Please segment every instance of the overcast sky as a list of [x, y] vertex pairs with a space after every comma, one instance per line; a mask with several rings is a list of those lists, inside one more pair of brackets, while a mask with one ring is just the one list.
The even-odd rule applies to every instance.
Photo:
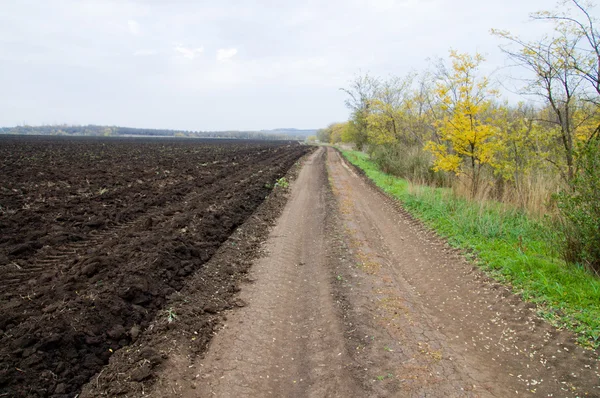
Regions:
[[266, 129], [281, 127], [318, 128], [347, 118], [342, 87], [360, 71], [382, 76], [422, 70], [428, 66], [427, 58], [447, 56], [448, 49], [484, 53], [489, 58], [483, 72], [490, 73], [506, 63], [498, 48], [499, 40], [489, 34], [490, 28], [506, 29], [526, 37], [537, 37], [546, 28], [543, 23], [528, 22], [528, 13], [554, 7], [554, 0], [326, 0], [234, 1], [168, 0], [0, 0], [0, 126], [51, 124], [57, 123], [118, 125], [122, 126], [195, 130]]

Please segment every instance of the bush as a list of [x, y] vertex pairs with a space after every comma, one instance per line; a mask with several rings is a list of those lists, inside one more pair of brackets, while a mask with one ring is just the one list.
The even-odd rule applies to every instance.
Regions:
[[561, 221], [565, 239], [564, 253], [566, 261], [582, 264], [600, 276], [600, 138], [596, 137], [586, 147], [581, 150], [578, 162], [578, 172], [571, 182], [570, 187], [559, 194], [557, 203], [560, 211]]
[[369, 151], [371, 158], [383, 172], [389, 174], [407, 179], [415, 182], [424, 183], [435, 186], [449, 186], [451, 182], [449, 175], [445, 173], [437, 173], [432, 170], [432, 158], [430, 154], [424, 151], [419, 147], [408, 147], [398, 144], [384, 145], [372, 146]]

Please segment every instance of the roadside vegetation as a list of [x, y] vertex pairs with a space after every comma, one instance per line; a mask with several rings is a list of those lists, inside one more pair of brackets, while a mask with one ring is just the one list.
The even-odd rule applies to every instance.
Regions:
[[481, 55], [450, 51], [448, 59], [435, 61], [428, 71], [383, 79], [366, 74], [356, 77], [345, 90], [351, 115], [349, 122], [333, 124], [317, 132], [319, 142], [352, 145], [355, 151], [343, 151], [346, 158], [362, 169], [384, 190], [403, 202], [406, 208], [457, 246], [474, 251], [479, 262], [496, 278], [512, 285], [527, 299], [539, 304], [540, 314], [558, 325], [567, 327], [579, 333], [581, 342], [596, 348], [600, 346], [600, 164], [600, 36], [591, 13], [592, 5], [575, 0], [561, 2], [554, 11], [543, 11], [531, 15], [532, 23], [552, 24], [553, 34], [531, 41], [526, 41], [505, 31], [492, 30], [507, 57], [514, 63], [524, 101], [516, 104], [504, 100], [489, 76], [482, 74], [485, 58]]

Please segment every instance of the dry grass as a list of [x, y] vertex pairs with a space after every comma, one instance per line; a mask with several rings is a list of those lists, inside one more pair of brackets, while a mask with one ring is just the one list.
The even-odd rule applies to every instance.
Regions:
[[[452, 193], [456, 196], [464, 198], [479, 204], [482, 208], [491, 202], [503, 204], [507, 210], [519, 209], [524, 211], [528, 214], [537, 218], [542, 218], [547, 215], [555, 216], [556, 210], [556, 206], [553, 197], [560, 191], [560, 181], [547, 174], [539, 173], [526, 176], [518, 185], [511, 182], [505, 182], [501, 183], [491, 178], [486, 178], [482, 181], [475, 197], [472, 197], [470, 184], [463, 179], [457, 178], [453, 180], [452, 187]], [[419, 185], [423, 183], [418, 182]]]

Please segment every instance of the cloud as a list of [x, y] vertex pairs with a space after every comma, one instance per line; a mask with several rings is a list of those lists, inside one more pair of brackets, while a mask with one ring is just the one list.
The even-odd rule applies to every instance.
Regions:
[[140, 36], [141, 34], [141, 29], [140, 25], [137, 21], [129, 19], [127, 23], [130, 31], [132, 35], [136, 36]]
[[[528, 23], [528, 13], [549, 8], [547, 0], [505, 0], [501, 2], [474, 0], [342, 0], [294, 2], [283, 1], [272, 7], [265, 1], [116, 0], [0, 1], [0, 6], [10, 2], [10, 13], [0, 13], [0, 87], [13, 94], [9, 100], [0, 97], [0, 105], [9, 111], [0, 112], [0, 125], [15, 125], [22, 122], [39, 123], [46, 121], [155, 126], [188, 129], [267, 128], [270, 124], [319, 126], [348, 117], [343, 94], [338, 88], [347, 86], [356, 72], [369, 72], [375, 76], [402, 75], [436, 66], [426, 59], [446, 55], [449, 47], [472, 53], [477, 50], [488, 55], [485, 72], [505, 67], [503, 54], [498, 48], [499, 40], [487, 33], [491, 27], [505, 29], [533, 40], [552, 29], [552, 24]], [[29, 92], [41, 89], [57, 93], [48, 104], [47, 96], [30, 96]], [[203, 103], [210, 110], [199, 117], [191, 110]], [[307, 113], [294, 112], [288, 101], [311, 110]], [[91, 89], [96, 93], [89, 101], [75, 101]], [[233, 109], [240, 113], [233, 119], [225, 116]], [[115, 100], [115, 89], [128, 93]]]
[[153, 49], [139, 49], [141, 50], [137, 50], [132, 54], [135, 56], [148, 56], [157, 55], [158, 53], [158, 51]]
[[178, 45], [175, 45], [174, 50], [180, 54], [185, 58], [190, 59], [194, 59], [204, 51], [204, 47], [192, 48], [187, 48], [180, 44], [176, 44]]
[[233, 57], [237, 54], [238, 50], [235, 48], [231, 48], [227, 49], [218, 49], [217, 53], [217, 57], [216, 55], [218, 61], [224, 61], [229, 59]]

